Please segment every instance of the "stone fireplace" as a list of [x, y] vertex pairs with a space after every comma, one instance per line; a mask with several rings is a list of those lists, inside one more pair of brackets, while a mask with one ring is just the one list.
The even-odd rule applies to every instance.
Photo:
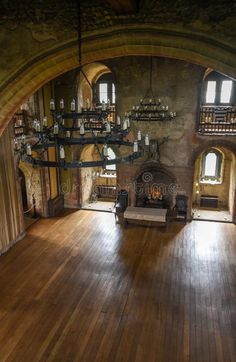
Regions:
[[149, 165], [147, 164], [142, 169], [137, 176], [135, 182], [135, 196], [136, 194], [135, 206], [142, 207], [159, 208], [163, 208], [168, 209], [173, 207], [175, 198], [176, 186], [176, 182], [175, 178], [172, 174], [159, 164], [153, 164]]

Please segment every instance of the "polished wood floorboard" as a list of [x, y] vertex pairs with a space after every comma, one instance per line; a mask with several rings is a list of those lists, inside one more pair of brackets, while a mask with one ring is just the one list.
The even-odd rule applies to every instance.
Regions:
[[232, 224], [195, 221], [185, 225], [181, 223], [171, 224], [167, 229], [163, 228], [130, 225], [125, 228], [115, 223], [113, 214], [84, 211], [68, 212], [62, 217], [41, 220], [28, 229], [28, 235], [7, 253], [0, 257], [0, 361], [32, 362], [37, 361], [117, 361], [197, 362], [236, 361], [236, 227]]

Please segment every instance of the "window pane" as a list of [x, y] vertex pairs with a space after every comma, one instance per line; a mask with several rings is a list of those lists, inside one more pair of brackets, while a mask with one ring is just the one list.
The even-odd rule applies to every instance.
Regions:
[[112, 84], [112, 102], [114, 105], [115, 101], [115, 86], [113, 82]]
[[206, 100], [207, 103], [213, 103], [215, 102], [216, 86], [216, 81], [208, 81], [207, 85]]
[[217, 157], [215, 153], [208, 153], [205, 160], [205, 173], [204, 171], [205, 176], [216, 176], [216, 171]]
[[232, 86], [232, 81], [224, 81], [222, 82], [221, 95], [221, 103], [229, 103], [230, 101]]
[[101, 104], [104, 101], [106, 104], [108, 100], [108, 88], [107, 83], [100, 83], [99, 86], [99, 100]]

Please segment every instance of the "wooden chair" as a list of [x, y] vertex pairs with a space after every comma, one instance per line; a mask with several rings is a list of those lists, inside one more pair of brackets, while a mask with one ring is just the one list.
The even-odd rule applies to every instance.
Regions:
[[121, 190], [120, 190], [117, 195], [117, 198], [114, 204], [114, 212], [113, 210], [115, 217], [115, 221], [118, 216], [118, 220], [120, 215], [123, 215], [124, 212], [128, 205], [128, 194], [127, 190], [123, 190], [125, 189]]
[[185, 195], [176, 195], [176, 202], [174, 208], [174, 209], [176, 212], [176, 218], [179, 219], [183, 219], [185, 221], [187, 220], [187, 216], [188, 206], [187, 208], [188, 202], [188, 197]]

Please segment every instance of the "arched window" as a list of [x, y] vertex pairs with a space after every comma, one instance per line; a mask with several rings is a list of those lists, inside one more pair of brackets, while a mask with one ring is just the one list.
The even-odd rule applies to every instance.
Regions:
[[[114, 152], [111, 147], [108, 147], [108, 160], [115, 159], [116, 159], [116, 156]], [[116, 171], [116, 164], [111, 164], [113, 165], [106, 165], [105, 169], [108, 171]]]
[[95, 92], [97, 100], [97, 102], [101, 104], [103, 102], [107, 103], [109, 99], [111, 105], [115, 105], [115, 88], [114, 79], [112, 73], [108, 73], [103, 75], [97, 80], [95, 87]]
[[214, 149], [211, 149], [206, 152], [202, 155], [201, 174], [201, 181], [204, 182], [214, 183], [218, 183], [222, 181], [222, 154], [218, 151]]

